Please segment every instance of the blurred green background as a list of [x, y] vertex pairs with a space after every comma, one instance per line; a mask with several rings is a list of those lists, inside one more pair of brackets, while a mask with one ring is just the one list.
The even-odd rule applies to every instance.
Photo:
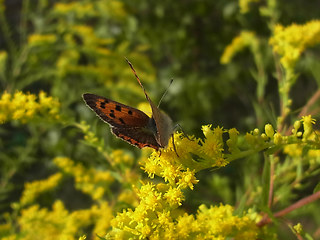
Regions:
[[[24, 124], [18, 121], [8, 121], [0, 126], [0, 147], [1, 185], [0, 212], [10, 212], [10, 204], [19, 200], [25, 182], [47, 177], [56, 170], [51, 161], [56, 156], [66, 156], [87, 166], [100, 166], [104, 161], [104, 157], [98, 154], [96, 149], [83, 142], [83, 133], [72, 125], [83, 120], [90, 124], [99, 139], [103, 139], [107, 150], [122, 148], [137, 156], [141, 151], [116, 138], [111, 134], [107, 125], [102, 123], [85, 105], [81, 96], [87, 92], [97, 94], [134, 107], [146, 101], [145, 97], [124, 58], [130, 59], [152, 100], [157, 103], [168, 86], [170, 79], [175, 79], [160, 107], [176, 122], [180, 124], [187, 134], [202, 137], [201, 126], [207, 124], [229, 128], [235, 127], [242, 133], [262, 127], [267, 123], [275, 124], [279, 111], [278, 85], [275, 76], [274, 56], [268, 43], [271, 33], [271, 27], [276, 23], [287, 25], [294, 23], [301, 24], [320, 17], [319, 11], [320, 1], [252, 1], [246, 13], [240, 12], [239, 1], [207, 0], [168, 1], [126, 0], [75, 1], [67, 6], [72, 1], [28, 0], [1, 1], [0, 38], [0, 50], [7, 53], [6, 63], [1, 63], [0, 91], [13, 93], [17, 90], [38, 94], [41, 89], [61, 102], [60, 120], [37, 119]], [[199, 200], [191, 195], [201, 193], [203, 203], [222, 202], [236, 204], [239, 199], [236, 185], [242, 185], [244, 192], [251, 182], [236, 182], [250, 170], [257, 170], [263, 165], [257, 161], [258, 157], [233, 163], [216, 174], [229, 176], [227, 181], [218, 183], [212, 177], [212, 172], [202, 171], [199, 176], [203, 184], [199, 186], [196, 193], [191, 192], [184, 206], [192, 212], [199, 205]], [[253, 76], [257, 70], [250, 49], [244, 49], [227, 65], [220, 64], [220, 58], [226, 46], [243, 30], [254, 31], [260, 40], [260, 49], [263, 56], [263, 67], [267, 80], [262, 96], [257, 97], [257, 83]], [[306, 52], [297, 67], [299, 77], [291, 92], [293, 111], [299, 111], [317, 87], [316, 80], [320, 75], [315, 69], [319, 60], [320, 46]], [[53, 198], [60, 197], [70, 209], [76, 209], [91, 203], [83, 193], [71, 200], [69, 190], [61, 188]], [[205, 191], [209, 185], [228, 184], [230, 191], [217, 193]], [[262, 14], [262, 9], [269, 7], [269, 14]], [[308, 189], [295, 195], [300, 197], [307, 193]], [[45, 199], [42, 205], [51, 204], [50, 200]]]

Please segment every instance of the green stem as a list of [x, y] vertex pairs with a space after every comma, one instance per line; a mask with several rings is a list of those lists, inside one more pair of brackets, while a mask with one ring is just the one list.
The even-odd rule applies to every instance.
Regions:
[[3, 37], [6, 44], [7, 44], [8, 50], [9, 55], [12, 57], [16, 55], [16, 46], [15, 46], [13, 41], [11, 37], [11, 32], [9, 26], [9, 25], [5, 16], [4, 7], [2, 6], [0, 6], [0, 27], [3, 34], [2, 37]]

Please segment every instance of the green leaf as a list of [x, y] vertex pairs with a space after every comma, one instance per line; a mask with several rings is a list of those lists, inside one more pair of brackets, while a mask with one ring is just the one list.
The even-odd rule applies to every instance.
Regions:
[[316, 186], [313, 191], [313, 193], [315, 193], [319, 191], [320, 191], [320, 181]]

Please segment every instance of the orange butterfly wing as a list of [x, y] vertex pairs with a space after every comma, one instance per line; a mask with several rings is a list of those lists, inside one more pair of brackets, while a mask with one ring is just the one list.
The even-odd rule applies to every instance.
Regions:
[[139, 148], [149, 147], [158, 150], [160, 146], [157, 142], [153, 133], [153, 132], [146, 128], [140, 128], [142, 127], [136, 128], [122, 128], [112, 127], [111, 130], [114, 135], [118, 137]]
[[92, 94], [87, 93], [83, 94], [83, 98], [86, 103], [102, 120], [115, 127], [129, 128], [132, 127], [145, 127], [148, 125], [150, 118], [146, 114], [139, 110], [117, 102], [103, 97]]

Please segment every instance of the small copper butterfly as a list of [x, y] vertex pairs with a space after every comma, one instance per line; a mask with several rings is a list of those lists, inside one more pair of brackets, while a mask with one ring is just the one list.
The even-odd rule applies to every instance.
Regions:
[[144, 92], [145, 96], [151, 107], [152, 111], [152, 118], [148, 117], [145, 113], [137, 109], [103, 97], [88, 93], [83, 94], [83, 98], [88, 107], [94, 111], [101, 119], [109, 124], [111, 128], [111, 132], [116, 136], [139, 148], [149, 147], [157, 150], [160, 148], [165, 148], [168, 144], [168, 142], [173, 133], [172, 121], [170, 117], [159, 109], [150, 99], [137, 74], [131, 63], [126, 59], [127, 62], [131, 68], [137, 80]]

